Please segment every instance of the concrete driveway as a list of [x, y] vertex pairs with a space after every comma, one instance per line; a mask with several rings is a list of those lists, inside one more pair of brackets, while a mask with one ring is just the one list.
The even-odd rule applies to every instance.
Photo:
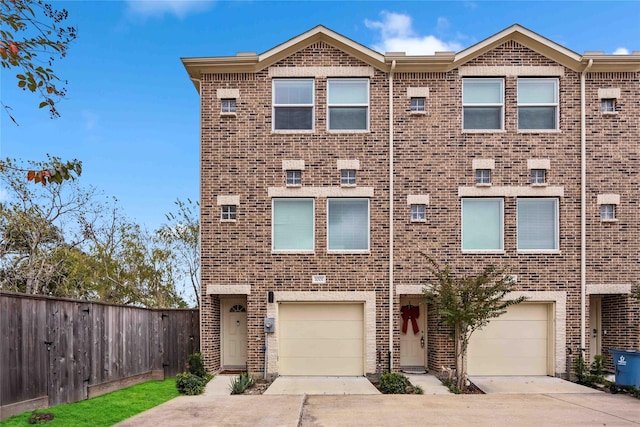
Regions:
[[547, 376], [472, 376], [468, 379], [486, 394], [580, 394], [603, 393], [597, 390], [574, 383], [558, 378]]
[[264, 393], [264, 395], [352, 395], [375, 395], [380, 393], [374, 385], [365, 377], [339, 377], [333, 376], [329, 377], [317, 376], [279, 376], [275, 380]]

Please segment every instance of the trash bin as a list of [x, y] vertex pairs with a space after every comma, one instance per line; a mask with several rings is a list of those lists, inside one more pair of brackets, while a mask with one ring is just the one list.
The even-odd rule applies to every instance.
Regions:
[[613, 361], [615, 368], [615, 384], [621, 386], [631, 386], [640, 387], [640, 351], [632, 350], [625, 350], [611, 349], [610, 351], [613, 355]]

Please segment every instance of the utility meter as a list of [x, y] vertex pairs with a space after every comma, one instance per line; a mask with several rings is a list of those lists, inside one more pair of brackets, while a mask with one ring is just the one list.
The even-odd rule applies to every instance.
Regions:
[[273, 318], [264, 318], [264, 332], [267, 333], [271, 333], [275, 332], [275, 319]]

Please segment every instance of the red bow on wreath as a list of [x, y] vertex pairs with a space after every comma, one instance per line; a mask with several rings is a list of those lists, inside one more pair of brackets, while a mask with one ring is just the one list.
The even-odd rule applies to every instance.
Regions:
[[409, 319], [411, 319], [414, 334], [418, 333], [420, 329], [419, 328], [416, 320], [419, 316], [420, 311], [418, 306], [406, 305], [401, 307], [402, 318], [403, 318], [402, 332], [406, 334], [408, 326]]

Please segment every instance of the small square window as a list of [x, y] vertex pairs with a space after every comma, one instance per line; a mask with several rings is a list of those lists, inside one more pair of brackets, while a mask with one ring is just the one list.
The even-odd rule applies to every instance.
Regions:
[[601, 112], [604, 113], [611, 113], [615, 112], [615, 99], [611, 98], [609, 99], [602, 99], [601, 102]]
[[416, 222], [426, 221], [426, 206], [421, 204], [413, 204], [415, 205], [411, 205], [411, 221]]
[[286, 185], [289, 186], [301, 186], [301, 171], [299, 170], [287, 170], [286, 173]]
[[539, 185], [547, 183], [546, 182], [546, 170], [544, 169], [533, 169], [532, 168], [531, 173], [530, 183], [535, 185]]
[[615, 220], [615, 205], [613, 204], [602, 204], [600, 208], [600, 212], [601, 220], [605, 221], [610, 220]]
[[347, 169], [343, 169], [342, 171], [341, 169], [341, 185], [344, 186], [355, 186], [356, 184], [356, 170]]
[[411, 100], [410, 109], [411, 107], [411, 112], [424, 112], [425, 110], [425, 98], [423, 97], [412, 97]]
[[222, 99], [221, 102], [221, 112], [224, 113], [235, 113], [236, 111], [236, 99]]
[[491, 184], [491, 170], [489, 169], [476, 169], [475, 174], [475, 183], [478, 184], [484, 185]]
[[234, 205], [222, 205], [221, 210], [221, 220], [226, 221], [231, 221], [236, 220], [236, 211], [237, 207]]

